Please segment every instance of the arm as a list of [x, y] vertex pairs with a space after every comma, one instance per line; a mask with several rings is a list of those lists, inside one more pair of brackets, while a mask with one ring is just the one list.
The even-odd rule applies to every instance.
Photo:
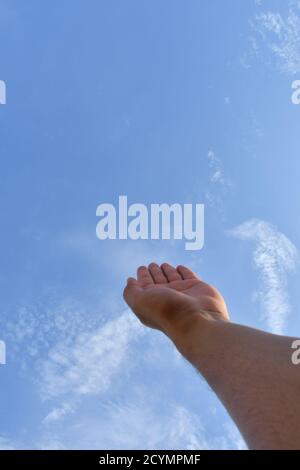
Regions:
[[292, 338], [274, 335], [236, 324], [204, 321], [199, 320], [194, 323], [194, 327], [184, 339], [174, 337], [174, 342], [178, 344], [178, 349], [202, 374], [221, 401], [237, 425], [249, 447], [253, 449], [300, 449], [300, 368], [291, 363], [291, 350]]
[[152, 263], [149, 268], [139, 267], [137, 280], [130, 278], [124, 292], [126, 301], [143, 323], [150, 327], [160, 329], [170, 338], [183, 356], [197, 368], [220, 399], [239, 428], [249, 447], [255, 449], [300, 449], [300, 366], [293, 365], [291, 359], [293, 338], [275, 335], [229, 322], [229, 318], [225, 303], [218, 291], [202, 281], [187, 268], [179, 267], [176, 270], [166, 263], [160, 267]]

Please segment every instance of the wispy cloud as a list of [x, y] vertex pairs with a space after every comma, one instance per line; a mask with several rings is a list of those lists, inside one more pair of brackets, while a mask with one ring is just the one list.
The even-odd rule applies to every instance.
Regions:
[[53, 408], [46, 416], [43, 421], [43, 424], [48, 424], [56, 422], [60, 420], [66, 416], [67, 415], [74, 412], [75, 410], [74, 406], [73, 406], [68, 403], [64, 403], [62, 406]]
[[130, 397], [122, 403], [110, 403], [101, 414], [101, 420], [97, 415], [97, 409], [93, 417], [91, 414], [83, 416], [77, 422], [75, 426], [64, 427], [60, 432], [52, 428], [53, 436], [50, 431], [39, 444], [39, 448], [58, 448], [103, 449], [151, 449], [155, 450], [172, 449], [184, 449], [188, 450], [207, 449], [244, 449], [245, 445], [234, 425], [228, 422], [219, 428], [224, 434], [212, 436], [204, 427], [201, 418], [182, 405], [171, 403], [162, 405], [159, 401], [140, 391], [134, 398]]
[[225, 449], [232, 448], [230, 449], [241, 450], [246, 450], [247, 446], [240, 433], [234, 423], [229, 422], [224, 424], [224, 428], [226, 439], [225, 437], [226, 441]]
[[214, 151], [210, 150], [207, 155], [208, 160], [211, 171], [210, 175], [210, 179], [211, 183], [220, 185], [221, 186], [228, 188], [231, 184], [229, 180], [225, 177], [223, 166], [221, 161]]
[[43, 396], [47, 398], [65, 395], [69, 398], [84, 395], [101, 393], [109, 387], [113, 379], [121, 370], [124, 363], [128, 363], [128, 350], [130, 342], [137, 338], [144, 330], [138, 321], [129, 311], [125, 311], [122, 315], [108, 322], [94, 332], [80, 333], [71, 346], [59, 343], [49, 350], [48, 358], [40, 363], [41, 389]]
[[213, 150], [209, 150], [207, 156], [209, 167], [209, 184], [205, 193], [205, 197], [207, 204], [217, 210], [220, 215], [224, 216], [224, 211], [223, 202], [225, 196], [232, 187], [232, 183], [225, 175], [222, 162], [221, 160]]
[[299, 2], [287, 2], [286, 13], [281, 13], [274, 11], [264, 11], [257, 15], [252, 25], [254, 30], [259, 34], [258, 41], [252, 41], [256, 54], [259, 50], [259, 44], [266, 46], [268, 51], [270, 51], [275, 58], [279, 67], [282, 72], [290, 74], [300, 73], [300, 6]]
[[[80, 405], [80, 401], [84, 396], [102, 394], [117, 380], [122, 381], [127, 375], [131, 366], [135, 366], [135, 360], [131, 356], [133, 343], [145, 333], [145, 329], [131, 312], [127, 309], [118, 314], [120, 306], [115, 304], [112, 309], [114, 312], [111, 318], [98, 307], [91, 314], [91, 307], [84, 310], [75, 302], [65, 300], [57, 305], [53, 301], [46, 306], [40, 305], [20, 308], [15, 318], [11, 321], [3, 321], [3, 333], [10, 347], [10, 357], [18, 363], [23, 371], [30, 369], [35, 370], [35, 385], [37, 385], [42, 402], [47, 401], [50, 410], [43, 420], [44, 426], [60, 421], [70, 414], [74, 414]], [[125, 362], [127, 367], [123, 368]]]
[[[34, 368], [42, 402], [40, 412], [47, 407], [49, 411], [39, 424], [39, 435], [29, 436], [25, 443], [20, 441], [14, 448], [66, 449], [95, 449], [100, 448], [147, 449], [217, 449], [238, 448], [241, 444], [228, 428], [212, 434], [202, 423], [202, 414], [199, 415], [173, 399], [169, 381], [172, 374], [186, 373], [187, 380], [192, 381], [184, 361], [177, 361], [172, 345], [159, 333], [146, 335], [146, 330], [131, 313], [127, 310], [112, 319], [106, 319], [99, 327], [89, 321], [84, 325], [82, 311], [77, 322], [74, 309], [65, 306], [52, 314], [52, 318], [41, 312], [41, 319], [34, 318], [39, 316], [35, 309], [31, 316], [28, 309], [23, 310], [15, 329], [15, 336], [21, 349], [25, 344], [33, 342], [33, 351], [27, 352], [27, 364]], [[147, 379], [153, 373], [152, 382], [157, 377], [166, 377], [166, 382], [155, 385], [159, 398], [151, 393]], [[0, 448], [12, 448], [13, 444], [7, 439], [0, 439]], [[163, 397], [159, 390], [163, 390], [170, 386], [169, 396]], [[72, 330], [72, 311], [76, 322]], [[50, 338], [46, 342], [47, 332]], [[26, 328], [26, 317], [29, 323]]]
[[285, 329], [287, 317], [289, 313], [290, 308], [287, 291], [287, 274], [295, 269], [298, 258], [298, 253], [296, 248], [293, 244], [284, 234], [280, 232], [271, 224], [261, 220], [252, 219], [230, 230], [230, 234], [242, 240], [248, 240], [254, 242], [253, 260], [255, 269], [259, 272], [260, 283], [260, 287], [256, 294], [257, 299], [260, 301], [264, 317], [270, 330], [275, 333], [282, 333]]
[[[105, 448], [116, 447], [118, 440], [120, 448], [149, 449], [203, 449], [209, 447], [209, 443], [206, 437], [199, 419], [182, 406], [172, 405], [163, 410], [159, 407], [151, 406], [149, 401], [142, 406], [132, 404], [124, 407], [117, 407], [113, 410], [110, 410], [109, 421], [105, 423], [107, 432], [106, 436], [101, 444]], [[126, 433], [122, 433], [122, 429], [127, 429]]]
[[31, 367], [38, 361], [42, 359], [55, 344], [64, 343], [66, 346], [71, 345], [82, 331], [92, 331], [103, 322], [103, 315], [99, 316], [97, 310], [85, 305], [84, 307], [71, 299], [55, 300], [51, 297], [43, 301], [38, 301], [34, 304], [28, 305], [24, 304], [22, 307], [16, 307], [14, 312], [8, 311], [1, 316], [1, 328], [2, 334], [9, 346], [10, 358], [12, 360], [16, 359], [19, 365], [25, 368]]

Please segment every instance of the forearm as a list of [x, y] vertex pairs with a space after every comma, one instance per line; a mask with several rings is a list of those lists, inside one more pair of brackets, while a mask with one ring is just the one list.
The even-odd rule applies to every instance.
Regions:
[[200, 371], [222, 402], [236, 423], [250, 448], [259, 449], [300, 449], [300, 366], [293, 365], [291, 358], [293, 338], [278, 336], [230, 323], [225, 301], [217, 289], [199, 279], [197, 275], [184, 266], [173, 267], [167, 263], [160, 266], [152, 262], [148, 267], [142, 266], [137, 269], [137, 279], [130, 278], [124, 291], [124, 297], [135, 313], [145, 325], [165, 332], [175, 344], [179, 351]]
[[169, 334], [179, 350], [201, 373], [220, 399], [239, 428], [249, 447], [255, 449], [300, 449], [300, 366], [293, 365], [291, 359], [291, 346], [293, 338], [274, 335], [250, 328], [227, 322], [219, 322], [203, 320], [199, 317], [199, 321], [195, 321], [193, 326], [184, 336]]

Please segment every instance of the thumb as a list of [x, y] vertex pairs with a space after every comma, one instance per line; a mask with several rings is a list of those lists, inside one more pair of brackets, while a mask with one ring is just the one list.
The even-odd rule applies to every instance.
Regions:
[[127, 284], [123, 292], [123, 296], [127, 304], [132, 308], [134, 304], [137, 296], [140, 293], [141, 289], [139, 285], [137, 280], [134, 278], [130, 277], [129, 279], [128, 277]]

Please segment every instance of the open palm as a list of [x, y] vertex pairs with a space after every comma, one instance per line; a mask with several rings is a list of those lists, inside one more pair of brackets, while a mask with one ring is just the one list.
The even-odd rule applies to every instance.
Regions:
[[127, 303], [142, 322], [148, 326], [164, 331], [168, 329], [172, 323], [179, 323], [183, 324], [196, 315], [201, 315], [214, 320], [229, 320], [227, 309], [224, 300], [219, 292], [213, 287], [199, 279], [199, 277], [189, 269], [183, 266], [178, 266], [176, 269], [167, 263], [165, 263], [159, 266], [155, 263], [151, 263], [148, 267], [142, 266], [137, 269], [137, 279], [133, 278], [129, 278], [124, 293], [124, 297]]

